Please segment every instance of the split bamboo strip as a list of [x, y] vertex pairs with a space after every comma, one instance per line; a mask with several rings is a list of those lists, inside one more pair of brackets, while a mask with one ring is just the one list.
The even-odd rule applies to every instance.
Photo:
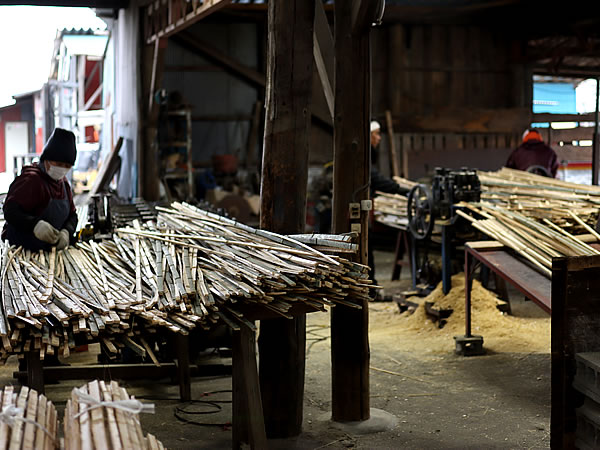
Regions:
[[86, 449], [92, 450], [150, 449], [152, 445], [163, 448], [162, 444], [152, 435], [144, 437], [141, 425], [137, 415], [141, 412], [154, 412], [154, 405], [141, 403], [129, 395], [125, 389], [121, 387], [114, 381], [108, 384], [103, 381], [94, 380], [79, 388], [73, 390], [70, 398], [67, 402], [64, 419], [65, 450]]
[[16, 393], [13, 386], [6, 386], [0, 393], [0, 409], [2, 413], [0, 420], [0, 450], [11, 449], [31, 449], [50, 450], [59, 448], [58, 427], [57, 415], [54, 405], [43, 395], [38, 395], [37, 391], [32, 390], [25, 386], [21, 387], [20, 392]]

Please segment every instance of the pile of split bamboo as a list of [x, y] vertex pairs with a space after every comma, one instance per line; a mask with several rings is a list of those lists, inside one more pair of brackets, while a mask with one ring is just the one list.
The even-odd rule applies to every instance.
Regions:
[[[546, 276], [551, 277], [552, 257], [571, 256], [600, 255], [599, 251], [585, 242], [579, 236], [574, 235], [547, 219], [543, 219], [541, 222], [517, 212], [484, 203], [464, 204], [468, 209], [476, 212], [481, 219], [477, 219], [457, 209], [457, 214], [470, 221], [475, 228], [510, 248], [532, 263], [535, 268]], [[597, 233], [575, 214], [571, 211], [571, 217], [598, 238], [600, 237]]]
[[107, 384], [103, 381], [95, 380], [82, 387], [73, 390], [70, 398], [67, 402], [64, 418], [64, 443], [65, 450], [74, 449], [88, 449], [92, 450], [111, 449], [133, 449], [156, 450], [164, 448], [163, 444], [150, 434], [144, 436], [138, 416], [139, 412], [154, 412], [153, 405], [144, 404], [129, 396], [125, 388], [120, 387], [116, 381]]
[[406, 229], [408, 225], [407, 208], [407, 197], [399, 194], [390, 194], [377, 191], [374, 200], [374, 217], [376, 221], [397, 228]]
[[529, 173], [524, 171], [503, 168], [496, 172], [477, 171], [482, 188], [481, 201], [493, 204], [507, 210], [516, 211], [526, 216], [542, 221], [546, 219], [558, 226], [574, 234], [586, 232], [583, 226], [571, 216], [569, 212], [575, 212], [580, 219], [587, 224], [594, 226], [598, 218], [598, 213], [600, 206], [600, 187], [573, 183]]
[[99, 242], [81, 242], [60, 252], [30, 252], [4, 244], [0, 249], [0, 339], [0, 360], [29, 351], [39, 351], [41, 359], [47, 354], [67, 355], [76, 343], [99, 342], [108, 354], [116, 354], [124, 345], [143, 356], [147, 355], [157, 362], [147, 338], [159, 329], [185, 334], [197, 326], [207, 328], [222, 321], [235, 329], [242, 324], [253, 326], [239, 310], [248, 305], [287, 317], [293, 305], [303, 304], [314, 310], [325, 310], [325, 306], [341, 304], [359, 308], [358, 304], [367, 299], [369, 290], [368, 267], [337, 256], [328, 255], [300, 241], [309, 242], [324, 250], [355, 251], [350, 236], [302, 236], [296, 239], [253, 228], [186, 204], [173, 203], [170, 208], [158, 208], [157, 220], [141, 224], [135, 221], [131, 227], [118, 229], [112, 239]]
[[[408, 225], [407, 210], [407, 195], [390, 194], [382, 192], [376, 192], [373, 200], [374, 204], [374, 216], [375, 220], [386, 225], [397, 228], [406, 229]], [[399, 185], [409, 190], [419, 183], [394, 175], [393, 180]]]
[[13, 386], [6, 386], [0, 393], [0, 450], [11, 449], [25, 449], [48, 450], [59, 448], [57, 412], [52, 402], [43, 395], [39, 395], [36, 391], [23, 386], [18, 393], [14, 390]]

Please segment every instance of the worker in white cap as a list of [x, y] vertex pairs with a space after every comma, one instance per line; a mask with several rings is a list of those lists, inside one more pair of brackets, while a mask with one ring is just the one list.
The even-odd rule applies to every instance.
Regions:
[[[372, 120], [370, 124], [371, 163], [370, 178], [370, 198], [373, 199], [377, 192], [382, 192], [395, 194], [408, 195], [408, 190], [400, 186], [392, 179], [381, 174], [377, 168], [377, 164], [379, 152], [379, 145], [381, 141], [381, 127], [378, 121]], [[368, 258], [368, 264], [370, 268], [370, 278], [376, 285], [374, 258], [372, 241], [374, 237], [372, 229], [372, 223], [374, 219], [371, 215], [369, 222], [369, 235]], [[371, 296], [373, 300], [379, 300], [384, 296], [372, 292]]]

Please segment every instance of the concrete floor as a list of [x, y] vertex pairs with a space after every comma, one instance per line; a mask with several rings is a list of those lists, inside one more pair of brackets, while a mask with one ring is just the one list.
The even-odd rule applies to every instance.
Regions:
[[[521, 347], [518, 352], [489, 352], [483, 356], [465, 358], [454, 354], [454, 344], [449, 337], [447, 348], [415, 351], [415, 342], [423, 338], [417, 334], [374, 332], [381, 322], [387, 327], [399, 327], [397, 314], [389, 304], [372, 303], [370, 344], [372, 370], [370, 374], [371, 407], [391, 413], [398, 418], [398, 424], [393, 430], [367, 435], [354, 434], [341, 430], [330, 422], [331, 401], [329, 315], [325, 313], [310, 314], [308, 320], [306, 376], [303, 433], [295, 439], [270, 441], [270, 447], [276, 449], [336, 449], [345, 448], [368, 449], [549, 449], [550, 386], [550, 352], [527, 351]], [[192, 393], [196, 402], [184, 406], [177, 401], [178, 387], [167, 380], [122, 383], [133, 396], [156, 403], [156, 414], [140, 416], [144, 432], [155, 434], [168, 448], [195, 449], [231, 449], [231, 428], [227, 425], [231, 420], [231, 378], [227, 377], [193, 378]], [[403, 270], [403, 279], [399, 282], [389, 283], [393, 253], [378, 250], [375, 254], [378, 279], [388, 292], [408, 286], [409, 270]], [[70, 390], [85, 381], [71, 381], [47, 386], [47, 396], [56, 403], [60, 417]], [[16, 367], [16, 361], [10, 359], [8, 364], [0, 369], [0, 385], [15, 383], [11, 373]], [[199, 422], [204, 425], [186, 424], [174, 416], [181, 406], [189, 412], [213, 412], [208, 414], [181, 414], [185, 419]], [[87, 357], [79, 354], [69, 361], [73, 364]], [[537, 306], [527, 304], [518, 306], [523, 310]], [[212, 404], [199, 402], [207, 400], [216, 402]]]

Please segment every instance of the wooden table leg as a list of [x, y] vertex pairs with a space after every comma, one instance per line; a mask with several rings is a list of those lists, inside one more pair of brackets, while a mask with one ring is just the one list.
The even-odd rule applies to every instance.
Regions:
[[471, 334], [471, 300], [472, 278], [472, 270], [473, 258], [471, 254], [467, 251], [465, 251], [465, 266], [464, 270], [465, 276], [465, 336], [470, 338]]
[[189, 336], [176, 333], [173, 340], [177, 358], [177, 370], [181, 401], [191, 401], [191, 378], [190, 371], [189, 348]]
[[401, 275], [402, 264], [401, 263], [404, 256], [405, 250], [404, 239], [405, 241], [404, 235], [404, 231], [400, 230], [398, 233], [396, 243], [394, 258], [394, 265], [391, 279], [392, 281], [399, 280]]
[[233, 353], [232, 358], [233, 374], [232, 378], [233, 392], [233, 415], [232, 419], [233, 427], [232, 447], [239, 450], [244, 442], [249, 444], [252, 449], [267, 449], [267, 444], [256, 357], [256, 339], [255, 332], [242, 324], [239, 331], [233, 331]]
[[43, 368], [43, 364], [41, 360], [39, 351], [28, 351], [30, 352], [25, 352], [25, 356], [27, 369], [27, 386], [32, 389], [36, 390], [40, 394], [44, 394], [45, 390]]

